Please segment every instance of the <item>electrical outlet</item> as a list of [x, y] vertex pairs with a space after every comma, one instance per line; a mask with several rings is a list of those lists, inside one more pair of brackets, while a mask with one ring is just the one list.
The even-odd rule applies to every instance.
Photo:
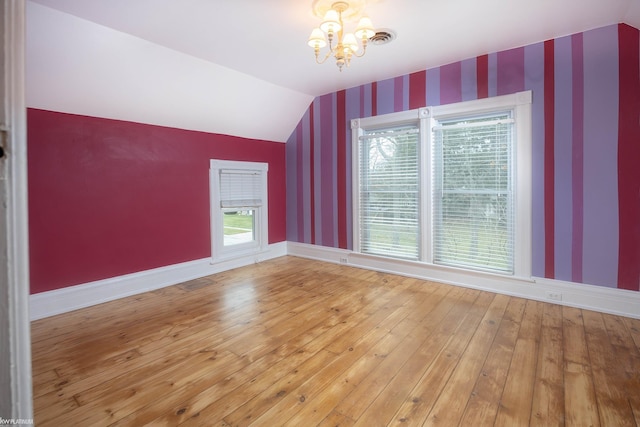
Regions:
[[546, 297], [551, 300], [560, 301], [562, 300], [562, 293], [558, 292], [550, 291], [546, 291]]
[[346, 257], [340, 257], [340, 263], [347, 264], [348, 262], [348, 258]]

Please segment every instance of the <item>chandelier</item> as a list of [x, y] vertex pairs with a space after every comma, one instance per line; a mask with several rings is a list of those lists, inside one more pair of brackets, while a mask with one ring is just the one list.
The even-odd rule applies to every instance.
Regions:
[[[354, 33], [345, 33], [342, 14], [349, 8], [349, 3], [342, 1], [332, 3], [331, 7], [325, 14], [322, 22], [318, 28], [313, 29], [308, 41], [308, 45], [314, 49], [317, 64], [322, 64], [331, 56], [333, 56], [340, 71], [342, 70], [344, 66], [348, 67], [353, 56], [360, 57], [365, 56], [368, 39], [375, 34], [371, 20], [365, 16], [361, 17]], [[329, 50], [321, 60], [320, 50], [327, 45], [327, 38]], [[362, 49], [361, 53], [357, 53], [360, 48], [361, 43]]]

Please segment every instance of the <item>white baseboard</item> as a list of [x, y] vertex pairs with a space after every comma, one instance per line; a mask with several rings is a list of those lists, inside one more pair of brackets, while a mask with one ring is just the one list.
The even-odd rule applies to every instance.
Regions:
[[50, 291], [30, 295], [30, 319], [35, 320], [141, 293], [169, 286], [224, 271], [283, 256], [287, 254], [287, 242], [281, 242], [269, 245], [268, 250], [260, 254], [255, 254], [213, 264], [211, 258], [206, 258], [106, 279]]
[[640, 292], [535, 277], [531, 278], [519, 278], [453, 268], [355, 253], [347, 250], [292, 242], [288, 242], [286, 251], [289, 255], [330, 262], [345, 264], [356, 267], [466, 287], [568, 306], [635, 318], [640, 318]]
[[35, 320], [145, 292], [281, 256], [290, 255], [411, 277], [542, 301], [636, 318], [640, 318], [640, 292], [630, 291], [542, 278], [517, 278], [481, 272], [476, 272], [421, 263], [354, 253], [348, 250], [290, 242], [271, 244], [266, 252], [213, 264], [209, 258], [192, 261], [36, 294], [30, 295], [30, 319]]

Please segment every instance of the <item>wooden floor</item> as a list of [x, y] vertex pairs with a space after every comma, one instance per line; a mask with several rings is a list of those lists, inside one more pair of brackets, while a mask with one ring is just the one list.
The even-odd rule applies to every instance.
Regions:
[[163, 425], [216, 426], [344, 426], [411, 425], [469, 426], [498, 425], [637, 426], [640, 422], [640, 321], [588, 311], [292, 257], [285, 257], [32, 323], [35, 422], [39, 426]]

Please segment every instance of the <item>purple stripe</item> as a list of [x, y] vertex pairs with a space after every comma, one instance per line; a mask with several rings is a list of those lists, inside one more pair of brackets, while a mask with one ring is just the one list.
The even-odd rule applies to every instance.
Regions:
[[335, 100], [335, 93], [325, 95], [320, 98], [320, 138], [315, 140], [319, 142], [320, 150], [320, 168], [316, 174], [316, 180], [320, 189], [321, 206], [320, 207], [321, 216], [316, 216], [316, 221], [321, 224], [321, 230], [322, 234], [316, 234], [316, 237], [322, 236], [320, 244], [324, 246], [334, 247], [337, 240], [334, 238], [334, 234], [337, 229], [337, 220], [334, 222], [334, 217], [337, 212], [337, 205], [334, 200], [337, 192], [335, 187], [337, 178], [335, 167], [335, 162], [337, 153], [335, 127], [335, 112], [334, 108]]
[[584, 226], [583, 243], [583, 282], [617, 288], [618, 254], [618, 236], [619, 218], [618, 214], [617, 161], [618, 91], [619, 81], [617, 37], [617, 26], [613, 25], [599, 29], [585, 32], [583, 37], [584, 73], [584, 120], [583, 173], [584, 193], [583, 222]]
[[461, 88], [461, 62], [456, 62], [441, 67], [441, 73], [440, 78], [441, 90], [440, 95], [442, 104], [448, 104], [462, 101]]
[[322, 140], [321, 123], [321, 97], [316, 97], [313, 102], [314, 106], [313, 110], [314, 114], [313, 123], [314, 121], [314, 129], [311, 130], [314, 134], [313, 158], [314, 180], [313, 182], [314, 186], [312, 193], [314, 209], [314, 224], [310, 224], [314, 228], [315, 244], [319, 245], [323, 245], [322, 232], [322, 207], [323, 203], [322, 196], [322, 147], [325, 145]]
[[302, 123], [299, 122], [294, 131], [287, 141], [286, 146], [286, 212], [287, 219], [286, 228], [286, 239], [289, 241], [298, 242], [298, 209], [300, 205], [298, 202], [298, 169], [297, 165], [298, 159], [298, 145], [301, 139], [302, 131]]
[[395, 100], [394, 91], [394, 85], [395, 79], [388, 79], [377, 82], [377, 115], [387, 114], [394, 112], [394, 104]]
[[525, 47], [525, 89], [533, 91], [532, 108], [532, 276], [544, 277], [545, 269], [545, 244], [544, 221], [544, 43], [539, 43]]
[[572, 36], [573, 88], [572, 150], [573, 158], [572, 180], [573, 186], [572, 193], [573, 214], [572, 271], [572, 282], [582, 282], [583, 227], [583, 157], [584, 96], [583, 41], [582, 33]]
[[497, 95], [501, 95], [515, 93], [524, 90], [524, 48], [518, 48], [500, 52], [497, 55], [498, 74], [497, 75]]
[[464, 101], [477, 99], [477, 63], [476, 58], [471, 58], [473, 59], [468, 59], [461, 62], [461, 84], [462, 100]]
[[409, 110], [410, 87], [410, 75], [408, 74], [402, 77], [403, 92], [401, 109], [397, 111], [404, 111]]
[[297, 237], [304, 243], [311, 243], [311, 225], [309, 224], [311, 215], [310, 210], [311, 201], [310, 158], [310, 111], [308, 108], [303, 118], [303, 129], [301, 143], [301, 148], [299, 151], [299, 163], [300, 179], [302, 184], [298, 188], [298, 200], [302, 202], [302, 206], [298, 208], [298, 215], [299, 220], [298, 227], [299, 232]]
[[394, 105], [393, 110], [394, 112], [403, 111], [404, 107], [405, 90], [406, 86], [404, 83], [404, 78], [407, 76], [402, 76], [394, 78]]
[[496, 53], [492, 53], [488, 55], [488, 96], [491, 97], [497, 96], [498, 92], [497, 85], [498, 87], [498, 58]]
[[441, 105], [440, 96], [440, 68], [434, 68], [426, 71], [426, 101], [428, 106], [436, 106]]
[[360, 109], [362, 118], [367, 117], [372, 117], [372, 88], [371, 84], [366, 84], [361, 87], [361, 100]]
[[347, 249], [353, 249], [353, 206], [352, 199], [353, 195], [352, 190], [352, 178], [353, 144], [351, 136], [351, 119], [362, 117], [360, 106], [360, 92], [359, 88], [352, 88], [346, 90], [345, 100], [346, 104], [346, 118], [347, 131], [346, 146], [346, 165], [347, 169], [346, 174], [347, 192]]
[[554, 222], [555, 226], [554, 233], [554, 260], [555, 270], [553, 279], [571, 281], [572, 211], [572, 86], [571, 41], [570, 37], [563, 37], [555, 40], [555, 57], [554, 61], [555, 67], [554, 73], [555, 79], [555, 100], [554, 161], [554, 175], [555, 179], [554, 188]]

